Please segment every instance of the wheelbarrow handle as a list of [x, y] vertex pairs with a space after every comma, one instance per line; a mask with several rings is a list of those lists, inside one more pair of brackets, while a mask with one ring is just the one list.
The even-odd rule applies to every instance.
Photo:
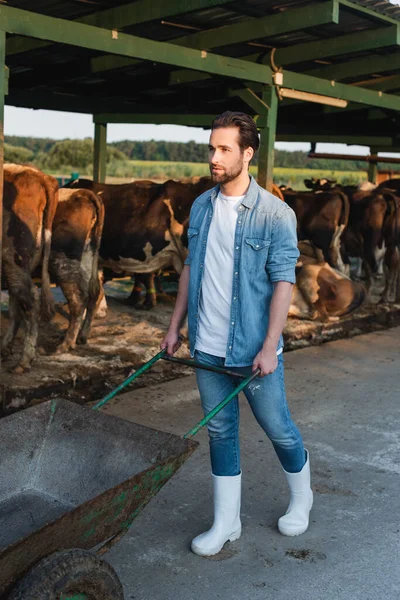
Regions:
[[166, 352], [166, 349], [164, 349], [158, 353], [127, 378], [118, 386], [96, 404], [93, 406], [93, 410], [98, 410], [103, 406], [110, 400], [115, 397], [118, 393], [151, 367], [153, 366], [153, 364], [163, 357]]
[[254, 372], [247, 378], [243, 381], [219, 404], [213, 409], [200, 421], [187, 433], [183, 436], [185, 439], [190, 438], [197, 434], [198, 431], [205, 425], [218, 413], [238, 394], [252, 381], [260, 374], [261, 370], [259, 368]]

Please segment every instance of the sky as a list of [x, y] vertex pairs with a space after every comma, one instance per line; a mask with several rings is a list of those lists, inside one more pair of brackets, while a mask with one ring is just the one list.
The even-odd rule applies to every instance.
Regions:
[[[5, 135], [12, 135], [58, 139], [70, 138], [75, 139], [82, 139], [86, 137], [93, 137], [94, 128], [91, 115], [53, 111], [25, 109], [8, 106], [5, 107], [4, 129]], [[146, 141], [152, 139], [157, 140], [186, 142], [192, 140], [201, 143], [207, 143], [209, 138], [209, 131], [198, 128], [170, 125], [136, 125], [109, 124], [107, 131], [107, 140], [111, 142], [125, 139]], [[317, 152], [326, 152], [369, 155], [369, 147], [353, 146], [348, 146], [344, 144], [324, 144], [318, 143]], [[311, 146], [307, 143], [298, 143], [278, 142], [275, 147], [279, 149], [308, 151]], [[400, 5], [400, 0], [392, 0], [392, 4]]]
[[[91, 115], [56, 111], [25, 109], [8, 106], [5, 107], [4, 129], [5, 135], [11, 135], [59, 139], [69, 138], [74, 139], [82, 139], [88, 137], [93, 137], [94, 129]], [[141, 141], [154, 140], [185, 142], [193, 140], [199, 143], [207, 143], [209, 139], [209, 131], [200, 128], [169, 125], [109, 124], [107, 130], [107, 141], [111, 142], [125, 139]], [[369, 148], [360, 146], [348, 146], [344, 144], [326, 144], [318, 143], [317, 152], [328, 152], [365, 155], [369, 154]], [[275, 148], [292, 151], [299, 150], [309, 151], [311, 144], [303, 143], [276, 142]]]

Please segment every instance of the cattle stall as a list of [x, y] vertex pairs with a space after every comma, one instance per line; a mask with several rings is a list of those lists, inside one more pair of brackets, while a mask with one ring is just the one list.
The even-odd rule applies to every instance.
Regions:
[[[39, 344], [40, 352], [30, 371], [16, 377], [9, 369], [14, 364], [22, 345], [22, 334], [18, 336], [14, 354], [3, 361], [0, 388], [1, 395], [0, 416], [55, 397], [68, 399], [82, 404], [97, 400], [140, 365], [158, 352], [160, 342], [167, 328], [173, 310], [174, 286], [165, 284], [166, 293], [158, 298], [158, 303], [152, 310], [134, 309], [125, 303], [133, 282], [130, 278], [108, 282], [105, 286], [108, 304], [107, 317], [94, 319], [88, 344], [61, 354], [54, 354], [64, 336], [68, 323], [67, 305], [59, 288], [52, 288], [55, 297], [56, 315], [52, 322], [39, 330]], [[383, 305], [367, 304], [358, 309], [354, 314], [331, 320], [289, 318], [284, 333], [286, 351], [292, 350], [395, 326], [400, 324], [400, 305]], [[192, 372], [191, 368], [160, 360], [145, 378], [132, 384], [132, 388], [180, 378]], [[176, 355], [184, 358], [190, 358], [186, 336], [183, 345]], [[4, 298], [1, 315], [2, 328], [7, 324], [7, 299]], [[371, 298], [375, 303], [382, 288], [382, 283]], [[185, 328], [183, 334], [188, 335]]]
[[[95, 3], [39, 0], [10, 0], [0, 6], [0, 212], [3, 205], [3, 173], [4, 105], [91, 114], [94, 122], [94, 146], [93, 179], [100, 184], [106, 180], [107, 127], [116, 123], [171, 124], [209, 128], [214, 116], [226, 110], [240, 110], [251, 114], [256, 121], [261, 141], [258, 160], [258, 182], [268, 189], [273, 189], [274, 141], [320, 143], [342, 143], [368, 146], [373, 157], [383, 152], [399, 152], [398, 130], [400, 110], [399, 41], [400, 9], [386, 1], [364, 0], [315, 0], [306, 3], [301, 0], [280, 3], [279, 9], [273, 0], [236, 2], [232, 0], [170, 0], [153, 4], [144, 0]], [[156, 348], [172, 307], [161, 304], [150, 317], [118, 309], [107, 334], [102, 337], [100, 320], [94, 324], [92, 343], [95, 338], [106, 347], [111, 337], [116, 344], [123, 335], [118, 328], [120, 319], [130, 329], [132, 321], [142, 323], [149, 335], [139, 334], [113, 355], [123, 369], [128, 369]], [[70, 374], [56, 372], [61, 384], [72, 388], [88, 373], [88, 365], [77, 368], [70, 359]], [[63, 328], [56, 320], [38, 334], [49, 334], [49, 349], [53, 348]], [[34, 385], [35, 368], [11, 384], [25, 390]], [[374, 311], [376, 321], [390, 321], [397, 308], [377, 307]], [[47, 356], [39, 359], [43, 376], [54, 380]], [[3, 391], [8, 387], [7, 363], [1, 363]], [[321, 329], [339, 330], [341, 325], [332, 322]], [[132, 342], [138, 347], [133, 354], [125, 348]], [[91, 350], [78, 348], [74, 357]], [[23, 388], [24, 377], [31, 382]], [[310, 331], [319, 326], [311, 322]], [[368, 177], [375, 177], [372, 167]]]

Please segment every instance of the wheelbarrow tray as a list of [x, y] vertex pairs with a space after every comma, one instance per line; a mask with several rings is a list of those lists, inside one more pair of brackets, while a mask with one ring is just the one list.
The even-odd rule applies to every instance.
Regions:
[[65, 400], [52, 400], [0, 420], [0, 597], [25, 572], [43, 557], [59, 550], [70, 548], [92, 548], [128, 528], [136, 516], [193, 452], [198, 444], [192, 440], [182, 438], [83, 407]]

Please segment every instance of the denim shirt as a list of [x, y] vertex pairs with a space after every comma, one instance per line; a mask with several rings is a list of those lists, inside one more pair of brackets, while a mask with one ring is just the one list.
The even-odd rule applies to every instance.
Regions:
[[[297, 246], [296, 219], [294, 212], [287, 204], [259, 186], [252, 176], [250, 185], [246, 194], [238, 208], [238, 216], [235, 233], [234, 268], [229, 330], [225, 361], [226, 366], [247, 366], [252, 364], [255, 357], [261, 349], [268, 331], [270, 304], [274, 289], [273, 284], [279, 281], [295, 282], [295, 267], [299, 254]], [[213, 208], [219, 192], [219, 185], [204, 193], [196, 199], [191, 209], [188, 233], [189, 251], [185, 264], [190, 266], [188, 305], [188, 324], [191, 356], [194, 355], [198, 323], [198, 317], [208, 233], [213, 215]], [[284, 346], [281, 334], [277, 350]]]

